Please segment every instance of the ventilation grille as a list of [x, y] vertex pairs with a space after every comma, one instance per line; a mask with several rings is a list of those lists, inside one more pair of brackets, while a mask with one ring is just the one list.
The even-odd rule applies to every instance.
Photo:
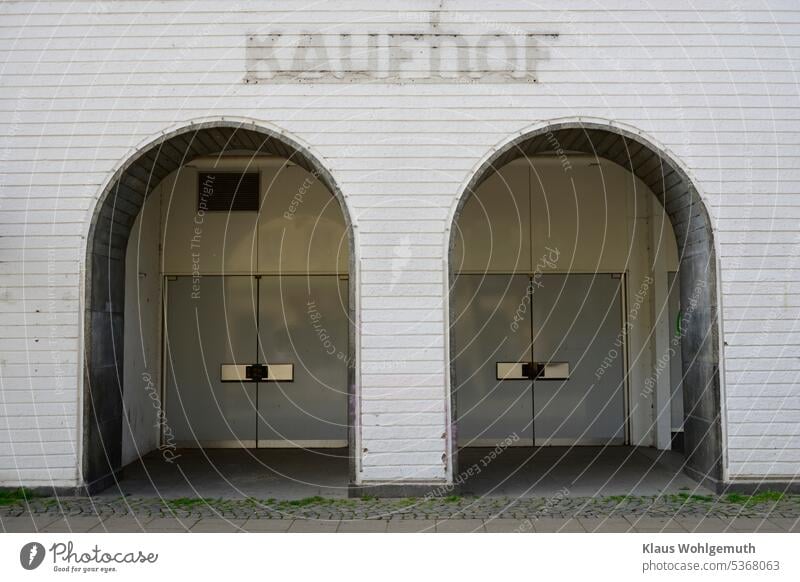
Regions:
[[198, 172], [198, 210], [209, 211], [259, 211], [259, 174], [255, 172]]

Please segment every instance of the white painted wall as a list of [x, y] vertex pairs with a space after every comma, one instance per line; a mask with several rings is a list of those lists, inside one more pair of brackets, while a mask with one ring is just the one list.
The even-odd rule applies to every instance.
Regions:
[[[726, 472], [732, 478], [794, 478], [800, 463], [799, 361], [792, 352], [800, 340], [795, 321], [800, 317], [798, 155], [797, 63], [800, 59], [800, 6], [792, 0], [765, 0], [734, 6], [721, 0], [676, 0], [657, 8], [620, 1], [565, 0], [554, 7], [535, 7], [501, 0], [450, 2], [415, 0], [396, 12], [362, 0], [293, 4], [291, 9], [243, 2], [177, 1], [141, 5], [129, 2], [8, 2], [0, 4], [0, 151], [1, 357], [0, 485], [78, 482], [80, 453], [82, 285], [86, 237], [95, 203], [110, 175], [142, 145], [165, 131], [204, 118], [248, 119], [296, 137], [327, 165], [349, 204], [358, 234], [357, 269], [360, 310], [359, 392], [361, 445], [375, 452], [359, 467], [359, 480], [447, 478], [446, 447], [409, 453], [447, 431], [446, 258], [448, 223], [464, 185], [492, 150], [520, 133], [562, 118], [606, 120], [639, 132], [667, 149], [692, 176], [711, 213], [719, 253], [724, 356]], [[439, 29], [471, 34], [501, 29], [559, 33], [542, 43], [536, 83], [354, 82], [333, 84], [278, 82], [244, 83], [247, 34], [277, 30], [431, 31], [434, 21]]]

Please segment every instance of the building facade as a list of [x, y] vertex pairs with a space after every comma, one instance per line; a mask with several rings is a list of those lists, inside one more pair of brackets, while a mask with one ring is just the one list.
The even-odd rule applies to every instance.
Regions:
[[568, 0], [553, 8], [512, 1], [470, 2], [409, 1], [399, 9], [360, 0], [299, 5], [172, 0], [163, 2], [7, 2], [2, 4], [0, 224], [2, 299], [0, 306], [0, 485], [100, 490], [128, 463], [155, 450], [167, 457], [188, 446], [345, 448], [352, 492], [408, 493], [461, 481], [468, 468], [458, 461], [461, 447], [611, 445], [683, 450], [687, 473], [713, 487], [796, 485], [800, 464], [798, 220], [800, 216], [798, 61], [800, 9], [793, 1], [769, 0], [741, 6], [714, 0], [668, 2], [658, 9], [617, 1]]

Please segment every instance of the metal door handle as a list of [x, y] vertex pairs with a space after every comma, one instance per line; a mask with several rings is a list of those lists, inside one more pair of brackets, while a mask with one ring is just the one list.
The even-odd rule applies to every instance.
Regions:
[[247, 365], [245, 368], [245, 375], [248, 380], [255, 381], [259, 382], [265, 380], [269, 375], [269, 370], [267, 365], [259, 364], [255, 364], [251, 365]]
[[539, 374], [541, 370], [540, 366], [534, 362], [529, 363], [523, 363], [522, 368], [523, 373], [527, 379], [535, 379]]

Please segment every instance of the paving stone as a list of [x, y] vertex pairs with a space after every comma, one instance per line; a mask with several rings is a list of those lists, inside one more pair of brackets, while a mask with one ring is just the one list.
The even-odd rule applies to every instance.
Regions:
[[674, 520], [688, 532], [697, 533], [723, 533], [729, 530], [730, 520], [714, 517], [679, 517]]
[[503, 518], [497, 518], [495, 519], [488, 519], [484, 520], [484, 530], [490, 533], [535, 533], [532, 520], [523, 519]]
[[682, 533], [688, 531], [679, 522], [671, 518], [658, 518], [649, 516], [635, 519], [630, 519], [634, 530], [638, 533], [673, 533], [680, 532]]
[[[625, 528], [624, 520], [638, 522], [643, 530], [666, 531], [781, 531], [798, 530], [796, 520], [800, 513], [800, 495], [788, 495], [779, 501], [759, 504], [732, 503], [722, 496], [707, 501], [687, 500], [678, 496], [609, 498], [551, 498], [467, 497], [449, 501], [440, 500], [378, 499], [323, 500], [298, 507], [275, 501], [223, 500], [188, 508], [172, 509], [160, 499], [103, 497], [35, 498], [24, 504], [0, 507], [0, 531], [41, 531], [51, 523], [56, 531], [82, 531], [91, 526], [91, 531], [142, 531], [142, 524], [152, 524], [146, 530], [185, 531], [202, 519], [245, 522], [257, 529], [257, 520], [286, 522], [290, 525], [263, 525], [261, 529], [274, 530], [290, 529], [294, 517], [301, 521], [374, 521], [366, 518], [380, 516], [393, 523], [387, 526], [387, 531], [411, 531], [417, 526], [396, 524], [409, 518], [434, 521], [486, 520], [485, 531], [577, 531], [588, 530], [613, 531]], [[332, 527], [319, 525], [315, 530]], [[93, 519], [101, 524], [93, 528]], [[310, 526], [298, 525], [294, 528], [305, 528]]]
[[141, 516], [129, 515], [127, 516], [114, 516], [104, 519], [97, 527], [92, 530], [92, 533], [108, 532], [109, 533], [138, 533], [146, 531], [145, 524], [150, 518]]
[[189, 531], [191, 528], [198, 520], [197, 518], [185, 518], [181, 519], [158, 517], [150, 520], [145, 523], [145, 528], [147, 532], [158, 531]]
[[387, 532], [392, 533], [434, 533], [436, 530], [436, 520], [416, 519], [391, 519], [387, 521]]
[[436, 533], [485, 533], [484, 524], [483, 520], [479, 519], [468, 519], [453, 518], [449, 519], [436, 521]]
[[0, 529], [6, 533], [34, 533], [42, 531], [44, 527], [57, 521], [63, 521], [63, 518], [57, 514], [33, 515], [29, 514], [21, 517], [3, 517]]
[[365, 520], [343, 520], [339, 522], [338, 532], [343, 533], [382, 533], [387, 531], [387, 525], [389, 520], [380, 520], [376, 519], [370, 520]]
[[777, 524], [771, 522], [765, 518], [760, 518], [744, 517], [731, 520], [730, 525], [730, 531], [740, 533], [749, 533], [753, 532], [768, 533], [781, 533], [786, 531]]
[[582, 525], [578, 520], [573, 518], [567, 519], [560, 519], [548, 517], [532, 520], [534, 529], [536, 533], [567, 533], [584, 532], [586, 531]]
[[205, 518], [202, 518], [189, 529], [193, 533], [230, 533], [243, 531], [246, 520], [242, 519]]
[[633, 525], [627, 520], [623, 518], [613, 517], [609, 518], [595, 517], [580, 517], [576, 519], [586, 531], [592, 533], [626, 533], [634, 531]]
[[772, 517], [768, 520], [778, 526], [783, 531], [796, 533], [800, 533], [800, 517], [798, 518]]
[[96, 516], [91, 517], [85, 516], [76, 516], [57, 520], [40, 529], [43, 533], [86, 533], [90, 531], [94, 531], [102, 524], [102, 519]]
[[307, 533], [332, 533], [337, 531], [339, 523], [339, 520], [326, 520], [304, 519], [295, 519], [288, 531], [290, 533], [298, 533], [302, 532]]
[[288, 531], [294, 520], [288, 519], [249, 519], [244, 524], [243, 529], [248, 532], [255, 533], [283, 533]]

